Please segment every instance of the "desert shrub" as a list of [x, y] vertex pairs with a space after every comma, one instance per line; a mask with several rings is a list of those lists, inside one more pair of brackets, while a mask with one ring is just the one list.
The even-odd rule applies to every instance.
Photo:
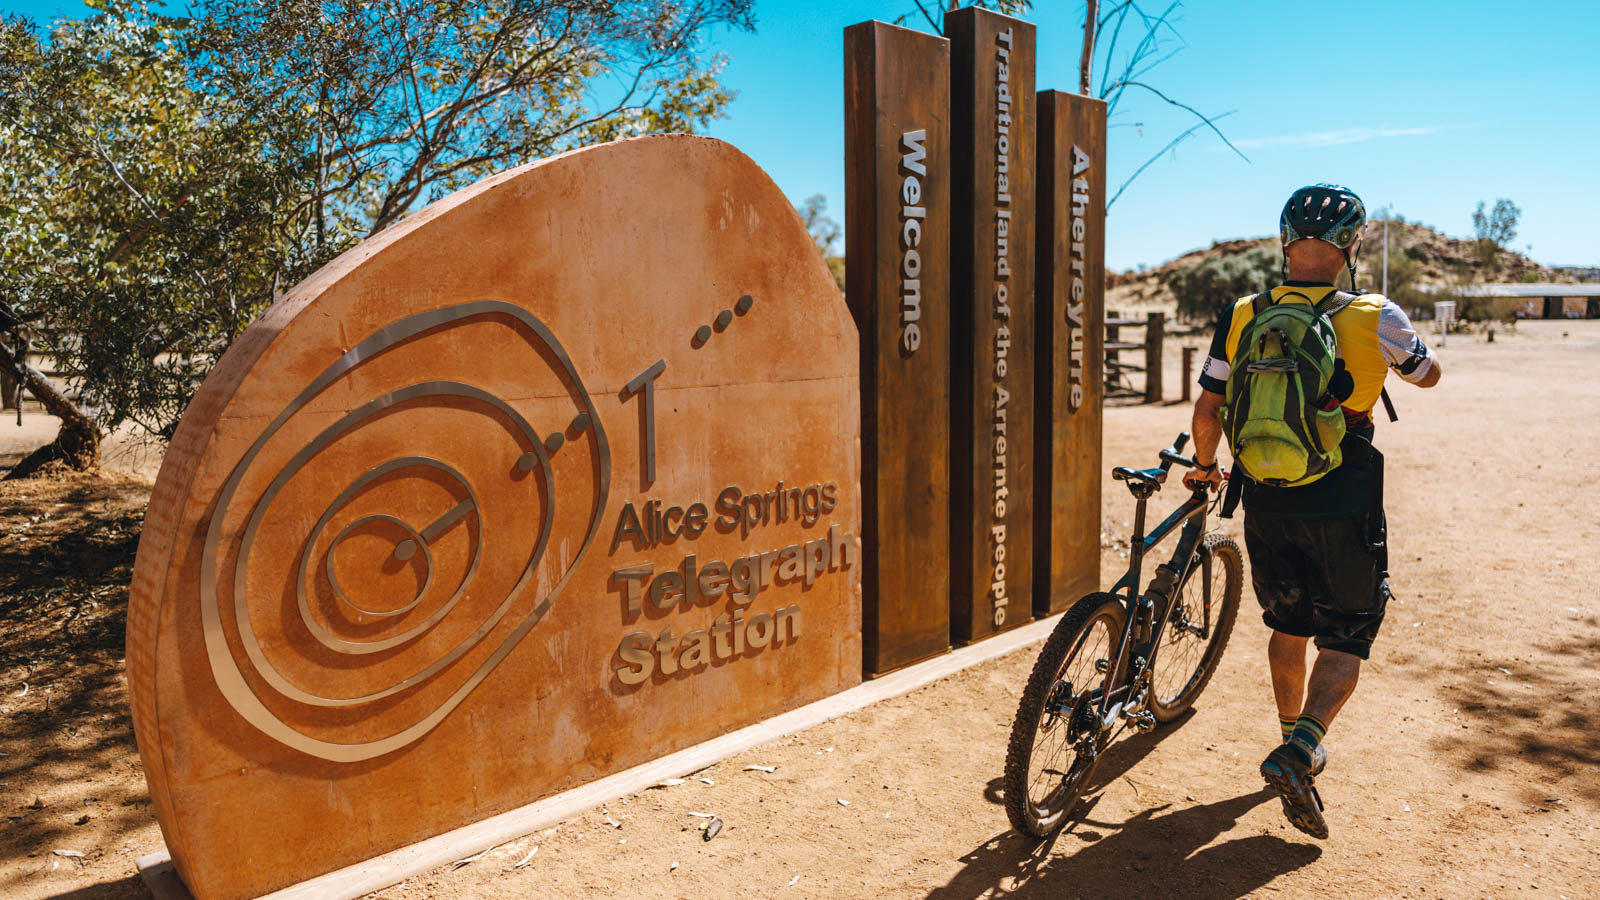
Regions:
[[[1406, 246], [1402, 252], [1391, 252], [1388, 263], [1387, 296], [1398, 304], [1411, 316], [1426, 312], [1426, 317], [1432, 317], [1432, 304], [1439, 298], [1420, 289], [1419, 285], [1422, 280], [1422, 266], [1414, 246]], [[1362, 280], [1369, 283], [1366, 289], [1375, 290], [1380, 288], [1381, 256], [1367, 262]]]
[[1241, 297], [1256, 293], [1278, 283], [1282, 275], [1281, 256], [1273, 246], [1257, 245], [1239, 253], [1214, 256], [1175, 271], [1167, 277], [1167, 285], [1177, 299], [1177, 314], [1180, 319], [1205, 324], [1215, 323], [1225, 309]]

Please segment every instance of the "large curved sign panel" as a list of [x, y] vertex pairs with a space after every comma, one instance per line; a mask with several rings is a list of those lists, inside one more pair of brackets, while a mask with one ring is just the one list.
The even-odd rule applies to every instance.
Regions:
[[185, 414], [155, 488], [138, 557], [129, 619], [128, 658], [135, 727], [158, 819], [179, 872], [197, 897], [255, 896], [529, 802], [841, 690], [860, 680], [859, 402], [856, 334], [842, 299], [788, 201], [751, 161], [722, 142], [671, 135], [587, 149], [504, 173], [442, 200], [347, 253], [281, 299], [229, 349]]

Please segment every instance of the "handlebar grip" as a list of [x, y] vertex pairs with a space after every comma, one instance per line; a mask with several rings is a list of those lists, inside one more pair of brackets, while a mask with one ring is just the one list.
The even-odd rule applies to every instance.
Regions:
[[1193, 468], [1197, 465], [1193, 459], [1173, 452], [1171, 448], [1160, 450], [1159, 457], [1163, 462], [1163, 468], [1167, 468], [1171, 463], [1176, 463], [1187, 468]]
[[1171, 464], [1176, 462], [1187, 467], [1195, 467], [1193, 461], [1181, 455], [1181, 452], [1189, 440], [1191, 435], [1187, 432], [1180, 432], [1170, 448], [1163, 449], [1158, 456], [1162, 460], [1161, 469], [1168, 470]]

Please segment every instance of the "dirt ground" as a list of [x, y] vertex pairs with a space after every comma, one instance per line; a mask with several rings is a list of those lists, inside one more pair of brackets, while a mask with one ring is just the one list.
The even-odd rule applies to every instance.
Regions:
[[[1011, 834], [997, 793], [1007, 733], [1035, 647], [727, 760], [681, 785], [646, 791], [379, 893], [384, 898], [571, 896], [702, 896], [925, 897], [1309, 894], [1422, 897], [1595, 896], [1600, 880], [1600, 638], [1600, 322], [1532, 322], [1508, 338], [1455, 337], [1441, 354], [1447, 376], [1432, 392], [1394, 386], [1401, 422], [1380, 424], [1378, 444], [1386, 452], [1395, 601], [1357, 693], [1330, 730], [1331, 765], [1319, 782], [1333, 835], [1318, 843], [1289, 828], [1254, 770], [1278, 734], [1264, 663], [1265, 637], [1250, 592], [1220, 672], [1184, 722], [1116, 745], [1100, 770], [1101, 787], [1084, 822], [1043, 845]], [[0, 801], [0, 896], [144, 897], [132, 860], [159, 847], [129, 727], [120, 646], [124, 601], [145, 488], [137, 480], [80, 478], [0, 486]], [[1174, 405], [1108, 409], [1105, 464], [1146, 464], [1187, 422], [1187, 409]], [[1121, 561], [1112, 535], [1125, 535], [1133, 507], [1124, 490], [1107, 484], [1105, 583]], [[714, 813], [725, 825], [713, 841], [702, 841], [695, 812]], [[1176, 363], [1170, 364], [1169, 395], [1176, 396]]]

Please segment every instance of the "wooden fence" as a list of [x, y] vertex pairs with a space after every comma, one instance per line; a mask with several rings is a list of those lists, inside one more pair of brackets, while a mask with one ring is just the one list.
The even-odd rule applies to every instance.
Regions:
[[[1162, 356], [1165, 333], [1165, 314], [1160, 312], [1149, 313], [1144, 319], [1126, 318], [1116, 311], [1108, 311], [1106, 316], [1105, 367], [1105, 396], [1107, 400], [1114, 398], [1142, 398], [1146, 403], [1160, 402], [1162, 398]], [[1143, 340], [1136, 342], [1124, 340], [1121, 333], [1123, 328], [1144, 328]], [[1142, 363], [1124, 360], [1120, 354], [1143, 350]], [[1142, 372], [1142, 389], [1135, 387], [1131, 375]]]
[[[1141, 318], [1125, 317], [1114, 311], [1108, 311], [1106, 321], [1105, 362], [1105, 397], [1138, 399], [1147, 403], [1162, 402], [1164, 398], [1163, 383], [1163, 354], [1167, 336], [1188, 337], [1205, 333], [1205, 329], [1178, 330], [1170, 334], [1165, 315], [1154, 311]], [[1191, 402], [1195, 377], [1194, 366], [1198, 347], [1186, 343], [1181, 349], [1180, 402]], [[1143, 328], [1142, 341], [1124, 340], [1121, 331], [1125, 328]], [[1140, 352], [1144, 355], [1142, 361], [1124, 360], [1120, 354]]]

